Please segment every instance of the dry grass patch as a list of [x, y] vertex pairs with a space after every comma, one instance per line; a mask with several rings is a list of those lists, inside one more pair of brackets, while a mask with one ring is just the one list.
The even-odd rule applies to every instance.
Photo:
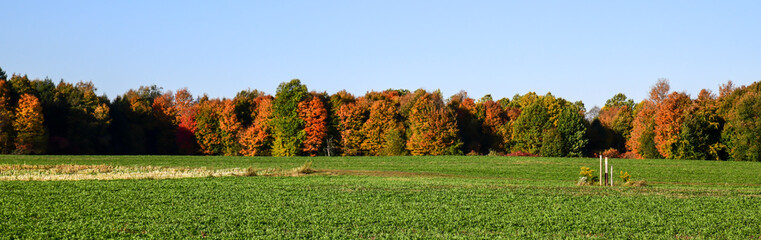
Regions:
[[0, 181], [48, 181], [71, 180], [104, 180], [127, 179], [163, 179], [186, 178], [213, 177], [238, 176], [299, 176], [320, 172], [311, 168], [311, 161], [299, 167], [287, 170], [273, 168], [259, 169], [251, 167], [247, 168], [213, 169], [203, 168], [173, 167], [139, 166], [82, 165], [67, 164], [59, 165], [0, 165]]

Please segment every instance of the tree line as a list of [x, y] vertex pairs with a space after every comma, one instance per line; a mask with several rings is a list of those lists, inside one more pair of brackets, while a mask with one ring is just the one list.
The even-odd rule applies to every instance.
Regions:
[[56, 85], [51, 79], [31, 80], [25, 75], [14, 74], [9, 78], [0, 68], [0, 153], [9, 154], [185, 154], [263, 156], [337, 156], [440, 155], [511, 155], [561, 157], [605, 156], [616, 157], [761, 161], [761, 83], [756, 82], [748, 86], [734, 86], [731, 81], [720, 86], [718, 95], [703, 89], [695, 99], [682, 92], [670, 92], [668, 80], [660, 78], [651, 89], [649, 98], [636, 103], [621, 93], [614, 95], [604, 106], [587, 110], [581, 101], [572, 102], [551, 94], [539, 95], [533, 92], [495, 100], [489, 95], [474, 100], [463, 91], [447, 98], [437, 91], [394, 89], [367, 92], [364, 96], [355, 96], [345, 91], [333, 93], [310, 91], [297, 79], [279, 84], [274, 96], [255, 90], [243, 90], [233, 98], [194, 97], [187, 89], [166, 92], [154, 85], [130, 90], [112, 100], [95, 94], [96, 89], [91, 82], [68, 83], [62, 80]]

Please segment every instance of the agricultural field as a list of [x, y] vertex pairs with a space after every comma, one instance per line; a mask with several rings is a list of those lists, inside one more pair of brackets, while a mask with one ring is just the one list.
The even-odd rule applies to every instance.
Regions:
[[[647, 182], [646, 186], [626, 187], [618, 178], [615, 187], [576, 186], [581, 166], [597, 169], [598, 159], [467, 156], [413, 157], [299, 157], [295, 158], [196, 156], [0, 156], [0, 239], [30, 238], [35, 239], [66, 238], [89, 239], [114, 238], [197, 238], [220, 239], [337, 238], [346, 239], [411, 238], [520, 239], [533, 238], [610, 239], [703, 239], [710, 238], [761, 239], [761, 164], [757, 162], [731, 162], [675, 160], [610, 160], [615, 170], [629, 172], [634, 180]], [[118, 174], [126, 175], [128, 179], [98, 180], [94, 176], [110, 176]], [[60, 176], [67, 178], [50, 181], [44, 177]], [[304, 169], [305, 162], [311, 162], [311, 167]]]

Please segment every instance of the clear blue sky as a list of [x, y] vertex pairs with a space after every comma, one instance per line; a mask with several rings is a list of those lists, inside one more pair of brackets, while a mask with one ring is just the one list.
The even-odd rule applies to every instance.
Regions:
[[231, 97], [244, 88], [258, 89], [273, 94], [279, 82], [299, 77], [310, 89], [332, 93], [344, 89], [361, 96], [367, 91], [394, 88], [441, 90], [447, 97], [463, 89], [476, 99], [490, 92], [496, 99], [534, 91], [540, 94], [549, 92], [572, 101], [581, 100], [590, 108], [621, 92], [638, 102], [645, 97], [649, 88], [660, 77], [670, 78], [672, 90], [685, 91], [695, 97], [701, 88], [716, 89], [728, 80], [745, 85], [761, 79], [761, 1], [444, 1], [375, 1], [369, 0], [323, 1], [14, 1], [2, 1], [0, 28], [0, 65], [8, 74], [23, 73], [35, 78], [64, 79], [69, 82], [90, 81], [111, 99], [129, 89], [154, 84], [171, 91], [186, 86], [195, 95], [207, 93], [212, 97]]

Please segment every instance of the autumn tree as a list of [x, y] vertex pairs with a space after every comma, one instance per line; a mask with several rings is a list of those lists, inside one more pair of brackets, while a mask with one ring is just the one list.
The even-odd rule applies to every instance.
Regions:
[[224, 147], [220, 129], [220, 113], [219, 109], [223, 108], [222, 103], [219, 99], [212, 99], [202, 98], [198, 105], [198, 111], [195, 119], [197, 130], [195, 131], [195, 135], [198, 145], [200, 148], [201, 153], [209, 155], [216, 155], [224, 153]]
[[363, 141], [362, 127], [368, 116], [367, 113], [368, 112], [363, 98], [359, 98], [356, 102], [343, 103], [336, 114], [340, 119], [340, 130], [342, 154], [346, 156], [353, 156], [362, 155], [361, 145]]
[[410, 136], [407, 143], [407, 148], [412, 155], [450, 155], [461, 154], [460, 148], [462, 144], [458, 136], [456, 119], [454, 113], [451, 109], [444, 108], [439, 92], [431, 94], [425, 94], [417, 98], [409, 113], [409, 126]]
[[257, 97], [254, 101], [254, 110], [251, 111], [252, 119], [252, 124], [240, 133], [239, 142], [242, 147], [240, 153], [246, 156], [262, 156], [271, 155], [272, 142], [271, 127], [270, 123], [272, 116], [272, 104], [273, 98], [268, 95], [264, 95]]
[[236, 107], [234, 101], [226, 99], [221, 102], [221, 108], [219, 114], [219, 134], [222, 153], [227, 156], [231, 156], [238, 155], [241, 147], [238, 141], [238, 134], [241, 129], [241, 125], [236, 114], [235, 109]]
[[310, 99], [303, 101], [298, 104], [299, 117], [304, 121], [304, 138], [301, 151], [310, 156], [317, 156], [322, 148], [324, 144], [327, 133], [327, 121], [328, 113], [322, 100], [317, 96], [313, 96]]
[[661, 158], [663, 157], [657, 147], [654, 139], [655, 135], [655, 119], [660, 104], [668, 95], [670, 88], [668, 79], [660, 78], [651, 88], [649, 95], [649, 99], [646, 99], [636, 105], [633, 112], [634, 118], [632, 121], [632, 128], [629, 139], [626, 141], [627, 149], [633, 153], [637, 158]]
[[186, 88], [175, 91], [174, 96], [175, 117], [174, 121], [176, 124], [176, 131], [175, 135], [178, 152], [181, 154], [192, 154], [196, 153], [198, 146], [194, 135], [197, 130], [196, 122], [197, 108], [196, 102], [193, 97]]
[[482, 146], [486, 147], [488, 151], [505, 152], [506, 150], [506, 144], [510, 138], [509, 134], [510, 134], [507, 124], [509, 120], [506, 111], [497, 103], [491, 100], [487, 100], [478, 103], [479, 115], [481, 122], [483, 136], [482, 139]]
[[301, 144], [304, 138], [304, 121], [298, 115], [298, 104], [308, 96], [307, 86], [301, 84], [299, 79], [294, 79], [287, 83], [282, 83], [278, 86], [277, 91], [273, 105], [273, 116], [272, 123], [274, 140], [272, 152], [273, 156], [295, 156], [299, 155], [301, 148]]
[[723, 141], [729, 150], [729, 154], [732, 160], [745, 161], [761, 161], [761, 145], [758, 144], [761, 140], [761, 107], [761, 82], [756, 82], [748, 86], [742, 86], [737, 88], [726, 96], [720, 98], [727, 103], [722, 104], [728, 107], [725, 114], [727, 122], [726, 127], [722, 134]]
[[724, 120], [718, 115], [718, 105], [715, 96], [705, 89], [703, 89], [696, 100], [694, 100], [685, 113], [685, 118], [679, 135], [678, 150], [676, 153], [676, 159], [688, 159], [717, 160], [726, 159], [726, 152], [724, 144], [721, 141], [721, 135], [724, 125]]
[[[13, 149], [13, 142], [12, 138], [13, 134], [13, 112], [11, 111], [10, 94], [9, 86], [5, 80], [5, 76], [1, 76], [4, 77], [0, 81], [0, 153], [5, 154], [11, 153]], [[4, 71], [2, 74], [4, 75]]]
[[14, 139], [15, 151], [21, 154], [39, 154], [44, 153], [45, 149], [45, 130], [44, 132], [42, 109], [37, 98], [30, 94], [23, 94], [20, 98], [15, 113], [15, 117], [13, 125], [16, 135]]
[[679, 135], [681, 131], [681, 127], [684, 120], [684, 113], [691, 103], [690, 97], [683, 93], [672, 92], [661, 103], [657, 105], [657, 111], [655, 115], [654, 140], [659, 153], [666, 158], [672, 159], [676, 157], [676, 148], [679, 141]]

